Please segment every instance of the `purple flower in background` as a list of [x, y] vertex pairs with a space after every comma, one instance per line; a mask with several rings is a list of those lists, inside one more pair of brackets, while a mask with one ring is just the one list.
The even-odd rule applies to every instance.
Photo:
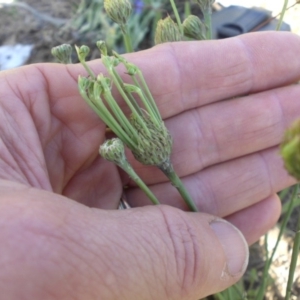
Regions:
[[141, 0], [135, 0], [134, 3], [134, 13], [137, 14], [141, 14], [143, 10], [144, 6], [144, 2]]

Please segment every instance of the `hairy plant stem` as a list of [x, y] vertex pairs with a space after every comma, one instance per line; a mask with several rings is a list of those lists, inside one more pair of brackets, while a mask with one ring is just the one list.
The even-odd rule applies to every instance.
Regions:
[[131, 39], [127, 29], [127, 26], [125, 25], [120, 25], [123, 36], [124, 43], [125, 47], [127, 53], [129, 53], [133, 52], [133, 49]]
[[177, 23], [178, 26], [181, 34], [183, 37], [184, 31], [183, 33], [183, 28], [182, 24], [177, 8], [175, 3], [174, 0], [170, 0], [171, 5], [176, 19]]
[[160, 203], [156, 197], [151, 191], [148, 187], [137, 174], [131, 166], [127, 160], [121, 164], [118, 164], [118, 166], [124, 170], [137, 185], [141, 188], [151, 201], [153, 204], [157, 205], [161, 204]]
[[300, 216], [298, 216], [297, 224], [296, 228], [296, 232], [294, 240], [293, 248], [292, 252], [292, 256], [289, 271], [289, 275], [286, 290], [285, 300], [287, 300], [291, 299], [292, 286], [294, 278], [294, 275], [297, 263], [299, 253], [300, 245]]
[[288, 0], [284, 0], [284, 4], [280, 15], [280, 18], [277, 25], [276, 30], [279, 31], [283, 22], [283, 19], [287, 8], [288, 2]]
[[158, 166], [158, 167], [168, 178], [171, 182], [174, 187], [176, 188], [191, 211], [196, 212], [198, 212], [198, 210], [192, 199], [190, 195], [184, 186], [181, 180], [176, 173], [170, 161], [171, 160], [169, 160]]

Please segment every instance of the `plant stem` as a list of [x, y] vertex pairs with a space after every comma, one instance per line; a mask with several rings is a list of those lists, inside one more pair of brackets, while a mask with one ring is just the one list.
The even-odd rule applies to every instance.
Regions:
[[190, 1], [185, 1], [184, 8], [184, 15], [186, 19], [190, 14], [191, 16], [191, 8]]
[[298, 193], [299, 188], [298, 184], [294, 186], [293, 193], [290, 201], [288, 210], [282, 222], [275, 246], [274, 247], [271, 255], [269, 259], [266, 261], [262, 276], [263, 280], [257, 295], [256, 298], [258, 300], [262, 300], [264, 297], [265, 292], [267, 285], [267, 279], [269, 278], [268, 273], [270, 266], [272, 262], [278, 246], [281, 238], [285, 229], [287, 225], [287, 223], [290, 217], [294, 207], [294, 203]]
[[82, 64], [85, 69], [90, 77], [94, 80], [96, 79], [96, 77], [92, 70], [90, 68], [84, 60], [80, 60], [79, 58], [81, 64]]
[[198, 212], [198, 210], [192, 199], [190, 195], [183, 184], [181, 180], [178, 176], [174, 170], [170, 160], [159, 166], [158, 167], [168, 178], [171, 182], [174, 187], [176, 188], [191, 211], [196, 212]]
[[206, 26], [206, 38], [207, 40], [211, 40], [212, 38], [212, 30], [211, 17], [212, 11], [210, 5], [208, 8], [203, 11], [204, 21], [204, 22]]
[[170, 0], [171, 5], [176, 19], [181, 35], [183, 36], [183, 28], [182, 24], [177, 8], [175, 3], [174, 0]]
[[156, 197], [151, 191], [148, 187], [137, 174], [131, 166], [127, 160], [122, 165], [118, 164], [131, 178], [144, 192], [146, 194], [153, 204], [157, 205], [160, 204], [160, 203]]
[[289, 274], [287, 286], [286, 291], [285, 300], [287, 300], [291, 299], [291, 295], [293, 280], [298, 258], [300, 245], [300, 216], [298, 216], [297, 224], [296, 229], [296, 234], [294, 239], [294, 243], [292, 252], [292, 256], [289, 270]]
[[287, 8], [288, 2], [288, 0], [284, 0], [284, 4], [280, 15], [280, 18], [277, 25], [276, 30], [279, 31], [281, 27], [285, 13]]
[[123, 37], [125, 48], [127, 53], [129, 53], [133, 52], [133, 49], [131, 39], [127, 29], [127, 27], [125, 24], [124, 26], [120, 26], [121, 28], [121, 32], [122, 30]]

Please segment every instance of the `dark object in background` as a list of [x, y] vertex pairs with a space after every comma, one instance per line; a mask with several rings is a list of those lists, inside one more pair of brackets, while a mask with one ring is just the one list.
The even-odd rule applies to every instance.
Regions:
[[[252, 31], [262, 31], [275, 30], [279, 19], [272, 19], [270, 11], [264, 9], [258, 8], [251, 8], [251, 9], [239, 6], [230, 6], [212, 14], [212, 35], [214, 39], [219, 39], [231, 37], [246, 33]], [[284, 22], [281, 27], [281, 31], [290, 31], [290, 26]]]

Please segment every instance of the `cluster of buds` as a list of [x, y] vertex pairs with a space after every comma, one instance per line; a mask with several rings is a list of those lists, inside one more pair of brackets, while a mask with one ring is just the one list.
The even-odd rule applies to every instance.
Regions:
[[[114, 51], [113, 56], [108, 56], [104, 42], [100, 41], [97, 45], [101, 52], [102, 56], [102, 61], [110, 76], [105, 76], [101, 74], [97, 76], [90, 76], [87, 78], [80, 76], [78, 81], [80, 94], [107, 125], [132, 152], [136, 159], [144, 164], [159, 166], [164, 164], [169, 160], [172, 148], [172, 140], [170, 134], [161, 118], [157, 107], [146, 84], [141, 72], [138, 67], [128, 62]], [[120, 108], [113, 96], [111, 90], [112, 84], [114, 84], [130, 109], [131, 113], [129, 119]], [[131, 77], [134, 84], [124, 83], [115, 68], [122, 63]], [[87, 46], [81, 46], [77, 51], [80, 61], [83, 63], [87, 55]], [[141, 104], [136, 101], [135, 94], [139, 97]]]
[[[132, 152], [135, 158], [144, 165], [151, 165], [156, 166], [165, 173], [172, 183], [178, 190], [192, 211], [198, 211], [196, 207], [173, 168], [170, 159], [172, 148], [172, 138], [162, 119], [158, 109], [144, 78], [140, 69], [115, 52], [114, 51], [112, 56], [108, 56], [106, 46], [103, 41], [98, 41], [97, 46], [101, 53], [102, 62], [108, 73], [108, 77], [101, 74], [95, 76], [88, 66], [85, 61], [89, 51], [88, 46], [76, 47], [77, 53], [80, 61], [86, 69], [89, 75], [88, 77], [83, 77], [79, 76], [78, 83], [80, 94], [110, 129], [115, 133], [118, 138], [117, 140], [107, 141], [104, 145], [100, 147], [100, 152], [103, 157], [115, 163], [126, 171], [146, 193], [153, 203], [158, 204], [159, 202], [137, 175], [136, 175], [125, 157], [123, 144], [127, 146]], [[130, 112], [129, 119], [124, 113], [119, 106], [111, 91], [113, 84], [126, 104]], [[116, 67], [123, 64], [127, 73], [131, 78], [132, 83], [125, 83], [118, 73]]]
[[285, 167], [289, 174], [294, 177], [299, 181], [300, 181], [300, 120], [297, 120], [286, 132], [283, 141], [281, 144], [280, 148], [281, 156], [282, 156], [284, 161]]

